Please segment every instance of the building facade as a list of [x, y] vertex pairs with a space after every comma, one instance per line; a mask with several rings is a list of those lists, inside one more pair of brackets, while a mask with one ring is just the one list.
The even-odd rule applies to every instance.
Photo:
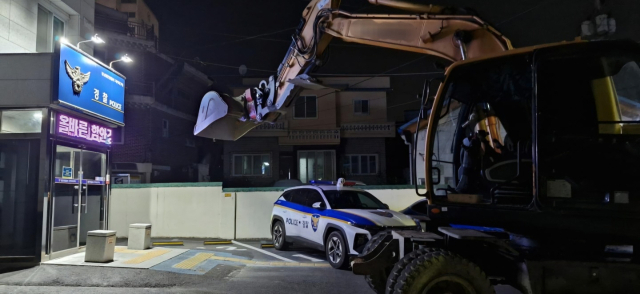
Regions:
[[[327, 77], [320, 80], [330, 88], [319, 90], [305, 90], [286, 107], [286, 114], [281, 115], [275, 123], [262, 125], [254, 129], [238, 140], [224, 142], [224, 185], [232, 187], [270, 186], [279, 180], [286, 179], [299, 179], [302, 183], [320, 179], [333, 180], [341, 177], [370, 184], [383, 184], [387, 182], [386, 165], [385, 139], [395, 136], [395, 123], [387, 119], [387, 93], [390, 89], [389, 79], [385, 77]], [[242, 87], [238, 87], [234, 94], [239, 95], [247, 88], [259, 84], [260, 79], [245, 79]], [[343, 89], [336, 92], [335, 88]]]
[[124, 101], [126, 83], [125, 76], [94, 57], [94, 42], [78, 42], [90, 40], [94, 33], [95, 2], [88, 0], [56, 0], [0, 1], [0, 81], [0, 207], [0, 264], [13, 263], [33, 263], [77, 252], [85, 245], [87, 231], [106, 228], [109, 188], [112, 137], [116, 128], [124, 126], [126, 107]]
[[123, 128], [118, 128], [114, 133], [112, 169], [115, 176], [115, 183], [193, 182], [209, 180], [209, 162], [213, 157], [212, 152], [220, 152], [211, 141], [193, 136], [193, 129], [200, 100], [212, 82], [206, 75], [188, 64], [173, 59], [159, 52], [157, 47], [158, 33], [158, 21], [142, 0], [124, 1], [97, 0], [96, 5], [96, 32], [106, 40], [107, 44], [96, 49], [95, 56], [105, 61], [116, 59], [125, 54], [134, 59], [133, 63], [117, 63], [113, 66], [127, 76], [126, 105], [128, 109], [126, 119], [132, 123]]

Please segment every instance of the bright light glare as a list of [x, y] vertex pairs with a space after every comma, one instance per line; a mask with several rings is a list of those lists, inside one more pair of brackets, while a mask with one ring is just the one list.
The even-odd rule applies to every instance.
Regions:
[[271, 165], [267, 162], [264, 162], [265, 167], [266, 166], [267, 166]]
[[43, 116], [41, 112], [37, 112], [33, 114], [34, 118], [42, 118], [42, 116]]
[[93, 36], [91, 40], [96, 43], [98, 44], [105, 43], [105, 41], [99, 37], [98, 36], [97, 34]]
[[132, 62], [133, 60], [129, 57], [127, 56], [129, 55], [124, 55], [121, 59], [122, 61], [127, 62]]
[[66, 37], [61, 37], [60, 40], [61, 43], [69, 43], [68, 39], [64, 38]]

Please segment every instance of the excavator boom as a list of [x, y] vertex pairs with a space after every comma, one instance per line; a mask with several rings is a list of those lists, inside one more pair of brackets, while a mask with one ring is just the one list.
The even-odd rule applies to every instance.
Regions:
[[387, 0], [369, 0], [372, 4], [388, 6], [413, 12], [418, 14], [351, 14], [338, 9], [339, 0], [312, 0], [302, 13], [302, 22], [292, 37], [293, 41], [275, 75], [262, 82], [256, 87], [248, 89], [241, 95], [236, 97], [210, 92], [203, 97], [193, 135], [222, 140], [236, 140], [260, 124], [274, 122], [303, 88], [311, 89], [321, 87], [309, 74], [314, 68], [322, 65], [324, 52], [333, 37], [339, 38], [345, 41], [426, 54], [444, 59], [451, 62], [484, 56], [489, 54], [512, 49], [510, 41], [496, 30], [475, 16], [442, 14], [446, 9], [440, 6], [415, 4], [401, 1]]

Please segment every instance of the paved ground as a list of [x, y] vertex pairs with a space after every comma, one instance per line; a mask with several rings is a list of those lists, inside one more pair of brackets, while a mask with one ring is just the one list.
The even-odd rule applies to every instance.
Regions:
[[[177, 247], [188, 251], [153, 266], [148, 269], [44, 264], [33, 268], [0, 274], [0, 293], [306, 293], [373, 293], [364, 281], [363, 277], [353, 275], [350, 271], [333, 269], [327, 263], [322, 252], [304, 249], [295, 249], [285, 252], [277, 251], [272, 248], [260, 248], [261, 241], [242, 241], [231, 244], [215, 245], [203, 245], [203, 240], [183, 240], [186, 245]], [[500, 286], [497, 293], [505, 294], [518, 293]], [[117, 245], [126, 245], [126, 240], [118, 240]]]

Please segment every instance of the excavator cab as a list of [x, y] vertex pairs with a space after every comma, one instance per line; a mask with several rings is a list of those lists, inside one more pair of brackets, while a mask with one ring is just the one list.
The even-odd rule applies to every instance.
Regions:
[[482, 203], [492, 203], [498, 201], [498, 197], [508, 190], [517, 195], [512, 201], [530, 202], [532, 198], [531, 181], [531, 136], [532, 77], [530, 63], [524, 55], [513, 55], [502, 58], [461, 64], [452, 68], [442, 88], [440, 101], [442, 105], [438, 111], [432, 113], [436, 121], [432, 163], [441, 167], [441, 183], [444, 187], [435, 190], [434, 196], [441, 199], [445, 198], [453, 202]]
[[532, 208], [551, 207], [582, 207], [630, 210], [640, 198], [640, 183], [633, 177], [640, 172], [640, 46], [634, 42], [617, 41], [613, 42], [581, 42], [544, 47], [477, 61], [462, 62], [450, 67], [432, 110], [428, 130], [427, 152], [433, 155], [428, 162], [427, 171], [434, 166], [440, 167], [440, 185], [432, 186], [430, 195], [432, 203], [459, 203], [516, 206]]

